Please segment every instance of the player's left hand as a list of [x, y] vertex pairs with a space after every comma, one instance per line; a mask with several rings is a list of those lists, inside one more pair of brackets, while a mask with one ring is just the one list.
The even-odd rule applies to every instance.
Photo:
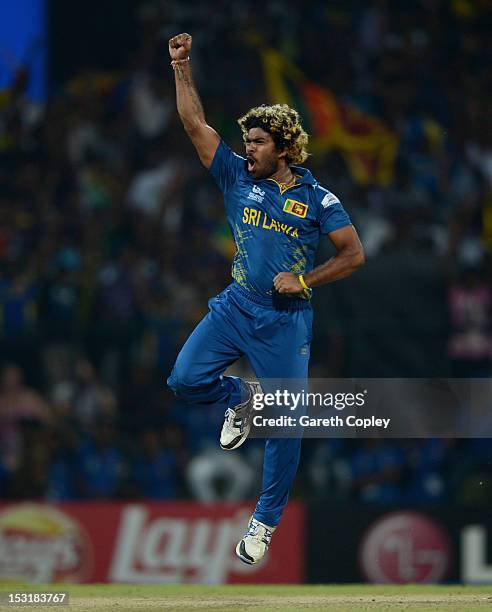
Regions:
[[302, 294], [304, 290], [296, 274], [288, 272], [281, 272], [277, 274], [273, 280], [274, 287], [279, 294], [288, 294], [295, 295]]

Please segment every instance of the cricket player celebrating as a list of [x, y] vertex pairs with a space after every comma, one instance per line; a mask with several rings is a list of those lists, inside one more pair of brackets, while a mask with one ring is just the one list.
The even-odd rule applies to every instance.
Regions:
[[[253, 395], [261, 391], [259, 384], [224, 375], [225, 368], [246, 354], [258, 379], [307, 379], [312, 326], [311, 289], [348, 276], [364, 263], [363, 248], [348, 216], [337, 197], [319, 184], [308, 170], [297, 165], [305, 161], [308, 138], [300, 123], [298, 113], [286, 105], [261, 106], [252, 109], [238, 121], [244, 137], [246, 158], [235, 154], [206, 121], [202, 105], [192, 79], [190, 56], [192, 37], [184, 32], [169, 40], [169, 50], [174, 70], [178, 113], [203, 165], [208, 169], [224, 195], [226, 215], [234, 237], [237, 249], [232, 268], [233, 282], [218, 296], [209, 301], [209, 313], [197, 326], [179, 353], [168, 383], [176, 395], [189, 401], [206, 404], [221, 403], [226, 409], [219, 445], [228, 452], [245, 442], [251, 428]], [[236, 553], [245, 563], [254, 564], [263, 558], [269, 546], [273, 532], [280, 521], [299, 462], [301, 439], [269, 438], [265, 446], [262, 491], [246, 533], [236, 547]], [[326, 234], [338, 252], [328, 262], [312, 269], [320, 234]]]

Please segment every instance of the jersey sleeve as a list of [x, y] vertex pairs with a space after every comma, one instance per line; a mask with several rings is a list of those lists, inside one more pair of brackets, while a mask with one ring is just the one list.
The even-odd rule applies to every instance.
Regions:
[[237, 180], [240, 175], [245, 171], [245, 159], [239, 155], [235, 154], [225, 142], [221, 140], [218, 147], [209, 170], [211, 174], [221, 191], [225, 194]]
[[322, 234], [328, 234], [338, 229], [352, 224], [350, 217], [345, 210], [337, 196], [325, 189], [318, 186], [316, 190], [318, 194], [321, 209], [320, 218], [320, 229]]

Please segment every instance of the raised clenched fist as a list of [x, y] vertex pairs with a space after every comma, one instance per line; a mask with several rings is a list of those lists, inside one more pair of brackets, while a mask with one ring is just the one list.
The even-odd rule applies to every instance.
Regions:
[[188, 58], [191, 50], [192, 44], [192, 37], [187, 33], [183, 33], [173, 37], [169, 41], [169, 52], [172, 60], [183, 60]]

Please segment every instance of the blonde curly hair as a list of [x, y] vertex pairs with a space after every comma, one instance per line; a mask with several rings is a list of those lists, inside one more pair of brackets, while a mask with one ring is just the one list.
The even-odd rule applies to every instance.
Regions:
[[286, 149], [286, 160], [288, 164], [299, 164], [305, 161], [308, 156], [307, 146], [308, 142], [308, 135], [304, 130], [300, 122], [300, 117], [298, 112], [285, 104], [276, 104], [271, 106], [263, 105], [251, 109], [245, 115], [238, 119], [238, 123], [243, 133], [243, 138], [246, 138], [250, 129], [255, 128], [260, 128], [269, 133], [272, 137], [278, 150]]

